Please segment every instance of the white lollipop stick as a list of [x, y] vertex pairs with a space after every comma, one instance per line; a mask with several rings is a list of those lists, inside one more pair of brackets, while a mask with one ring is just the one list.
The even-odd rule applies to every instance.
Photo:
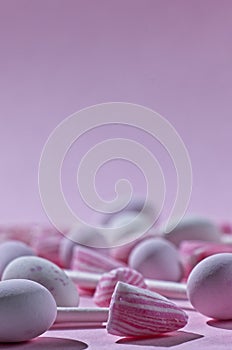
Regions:
[[102, 323], [107, 321], [109, 308], [91, 308], [69, 307], [57, 307], [57, 312], [56, 323], [70, 322], [89, 323]]
[[184, 283], [180, 283], [168, 281], [164, 281], [156, 280], [145, 279], [145, 282], [150, 290], [154, 291], [164, 296], [169, 298], [180, 299], [187, 299], [186, 288], [186, 284]]
[[[166, 297], [172, 298], [183, 299], [187, 299], [186, 288], [186, 284], [182, 283], [172, 282], [168, 281], [164, 281], [145, 279], [145, 282], [150, 290], [157, 292]], [[65, 270], [65, 273], [76, 283], [81, 287], [95, 289], [101, 277], [101, 274], [82, 272], [71, 270]]]

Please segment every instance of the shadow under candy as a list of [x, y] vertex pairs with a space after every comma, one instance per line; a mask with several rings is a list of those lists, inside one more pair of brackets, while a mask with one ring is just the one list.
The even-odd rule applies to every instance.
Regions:
[[116, 343], [121, 344], [128, 345], [145, 346], [170, 347], [182, 344], [191, 341], [196, 340], [203, 337], [203, 335], [187, 332], [181, 331], [177, 331], [172, 333], [171, 333], [160, 336], [152, 337], [146, 337], [140, 338], [142, 337], [134, 338], [123, 338], [117, 341], [116, 342]]
[[72, 350], [83, 350], [89, 347], [86, 343], [77, 340], [61, 338], [45, 337], [39, 337], [35, 339], [27, 342], [15, 343], [0, 343], [0, 349], [5, 350], [59, 350], [65, 350], [63, 349]]
[[74, 330], [81, 329], [98, 329], [105, 328], [105, 324], [103, 323], [98, 323], [94, 322], [90, 323], [82, 322], [84, 323], [77, 322], [79, 323], [73, 322], [65, 322], [63, 323], [55, 323], [49, 330], [49, 331], [56, 330], [69, 330], [76, 329]]
[[207, 324], [212, 327], [223, 329], [230, 330], [232, 330], [232, 320], [216, 320], [212, 319], [212, 320], [207, 321]]

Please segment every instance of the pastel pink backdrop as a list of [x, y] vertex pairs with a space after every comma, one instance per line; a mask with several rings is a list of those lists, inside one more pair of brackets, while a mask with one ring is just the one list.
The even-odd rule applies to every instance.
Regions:
[[[140, 104], [154, 109], [170, 121], [182, 137], [190, 154], [193, 171], [193, 190], [188, 212], [206, 215], [216, 220], [231, 220], [231, 181], [232, 177], [231, 148], [232, 52], [232, 26], [231, 22], [232, 4], [231, 0], [119, 0], [115, 1], [101, 0], [96, 1], [64, 0], [1, 0], [0, 5], [0, 144], [1, 175], [0, 184], [1, 201], [0, 208], [0, 220], [4, 222], [47, 221], [40, 200], [37, 179], [39, 159], [44, 143], [57, 124], [79, 109], [98, 103], [113, 101], [122, 101]], [[167, 184], [167, 199], [164, 210], [168, 211], [171, 206], [176, 187], [175, 171], [169, 157], [158, 143], [137, 130], [119, 126], [101, 128], [85, 135], [74, 145], [64, 164], [63, 184], [65, 193], [74, 210], [86, 219], [92, 214], [81, 201], [75, 185], [77, 165], [82, 155], [98, 141], [111, 137], [129, 137], [139, 141], [155, 153], [162, 166]], [[144, 177], [131, 165], [122, 161], [118, 163], [111, 162], [99, 171], [96, 185], [99, 193], [110, 199], [114, 194], [114, 183], [120, 177], [127, 176], [132, 182], [137, 193], [142, 194], [145, 187]]]

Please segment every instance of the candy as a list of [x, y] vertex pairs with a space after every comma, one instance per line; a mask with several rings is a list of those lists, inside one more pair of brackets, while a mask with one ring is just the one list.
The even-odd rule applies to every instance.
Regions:
[[[111, 256], [116, 259], [127, 263], [130, 254], [133, 249], [137, 244], [146, 239], [150, 237], [154, 237], [155, 233], [147, 232], [147, 226], [150, 220], [148, 216], [140, 214], [140, 216], [136, 217], [138, 213], [132, 212], [123, 212], [112, 218], [110, 222], [109, 227], [115, 228], [119, 228], [114, 235], [115, 235], [114, 239], [111, 238], [111, 240], [113, 247], [110, 252]], [[131, 223], [129, 227], [124, 225]], [[116, 244], [119, 246], [114, 246]]]
[[134, 243], [138, 239], [142, 237], [149, 230], [152, 223], [152, 218], [147, 215], [142, 213], [130, 212], [127, 212], [116, 215], [110, 222], [107, 227], [114, 230], [109, 232], [107, 236], [109, 243], [112, 247], [119, 246], [124, 245], [130, 243]]
[[13, 260], [21, 256], [33, 256], [36, 254], [35, 253], [30, 247], [23, 243], [18, 241], [11, 240], [0, 244], [0, 277], [1, 277], [4, 270], [7, 265]]
[[59, 255], [60, 260], [63, 266], [67, 268], [71, 266], [70, 265], [72, 260], [73, 252], [75, 246], [80, 246], [80, 245], [95, 249], [99, 248], [100, 253], [107, 253], [107, 249], [101, 247], [107, 247], [106, 241], [103, 235], [96, 229], [92, 229], [83, 225], [83, 226], [74, 227], [67, 236], [62, 239], [60, 244]]
[[76, 287], [69, 277], [58, 266], [51, 262], [45, 259], [38, 257], [21, 257], [12, 261], [5, 269], [3, 273], [2, 280], [21, 279], [26, 279], [34, 281], [39, 283], [45, 287], [50, 291], [54, 298], [58, 306], [77, 306], [79, 302], [79, 296]]
[[112, 297], [109, 310], [109, 315], [106, 328], [109, 333], [121, 336], [151, 336], [163, 333], [175, 331], [183, 327], [187, 324], [188, 317], [186, 313], [169, 300], [156, 293], [120, 282], [118, 282]]
[[30, 245], [33, 248], [37, 255], [43, 258], [48, 259], [56, 264], [61, 265], [62, 265], [59, 256], [59, 252], [61, 241], [62, 241], [64, 236], [56, 230], [54, 228], [48, 227], [37, 226], [36, 234], [32, 237]]
[[144, 277], [152, 279], [172, 281], [180, 281], [183, 271], [178, 252], [174, 245], [169, 242], [159, 238], [152, 238], [144, 241], [138, 244], [132, 251], [129, 258], [129, 266], [134, 269], [140, 272]]
[[0, 241], [4, 241], [15, 240], [23, 242], [30, 245], [31, 239], [34, 235], [34, 233], [36, 230], [37, 226], [35, 223], [31, 223], [25, 224], [21, 224], [1, 225], [0, 228]]
[[[157, 210], [155, 207], [154, 203], [148, 202], [147, 204], [145, 199], [141, 197], [135, 197], [125, 206], [123, 205], [125, 198], [123, 198], [115, 203], [111, 204], [110, 206], [108, 203], [104, 211], [107, 212], [100, 215], [100, 220], [101, 224], [106, 225], [110, 224], [111, 226], [112, 220], [113, 220], [118, 217], [125, 213], [132, 213], [137, 214], [141, 212], [143, 209], [143, 213], [149, 217], [153, 219], [157, 214]], [[122, 209], [119, 208], [122, 207]]]
[[55, 320], [57, 312], [55, 300], [47, 289], [41, 285], [35, 282], [27, 280], [10, 280], [0, 282], [0, 342], [17, 342], [26, 341], [38, 336], [48, 330]]
[[197, 265], [201, 260], [205, 259], [205, 258], [218, 253], [232, 253], [232, 245], [225, 244], [212, 242], [196, 241], [183, 241], [180, 246], [179, 250], [182, 257], [182, 259], [184, 267], [184, 276], [186, 279], [191, 271], [192, 271], [193, 267]]
[[[186, 290], [186, 283], [181, 283], [166, 281], [157, 280], [145, 279], [145, 282], [148, 288], [167, 297], [171, 298], [182, 299], [187, 299]], [[97, 286], [102, 276], [101, 274], [92, 273], [69, 270], [65, 270], [66, 274], [79, 286], [82, 288], [95, 289]]]
[[111, 258], [101, 254], [91, 249], [90, 249], [77, 246], [74, 249], [73, 256], [71, 264], [71, 268], [74, 270], [91, 272], [102, 273], [106, 272], [118, 267], [123, 266], [123, 264]]
[[232, 302], [231, 304], [232, 296], [232, 253], [221, 253], [208, 257], [195, 266], [189, 276], [187, 283], [187, 293], [190, 301], [194, 307], [201, 313], [209, 317], [223, 320], [232, 319]]
[[218, 227], [214, 223], [207, 219], [203, 218], [193, 217], [188, 217], [190, 218], [185, 218], [171, 231], [165, 234], [164, 233], [164, 238], [168, 240], [177, 246], [179, 246], [182, 241], [187, 240], [200, 240], [205, 241], [220, 242], [220, 231]]
[[230, 235], [232, 234], [232, 224], [230, 223], [222, 223], [219, 228], [220, 228], [221, 232], [227, 235], [227, 234]]
[[109, 272], [102, 275], [98, 283], [93, 299], [96, 304], [100, 306], [105, 307], [109, 306], [112, 295], [115, 287], [118, 281], [124, 282], [133, 285], [143, 288], [147, 287], [145, 283], [142, 275], [136, 271], [130, 268], [126, 267], [120, 267]]
[[131, 252], [135, 247], [137, 245], [141, 242], [147, 239], [156, 237], [154, 236], [156, 235], [151, 233], [147, 233], [145, 234], [131, 242], [117, 247], [113, 247], [110, 252], [110, 255], [115, 259], [121, 261], [125, 263], [128, 263], [128, 260]]

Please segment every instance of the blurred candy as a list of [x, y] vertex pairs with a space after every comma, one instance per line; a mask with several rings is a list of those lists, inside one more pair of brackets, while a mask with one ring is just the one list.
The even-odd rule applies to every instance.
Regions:
[[64, 236], [59, 232], [55, 229], [51, 227], [48, 227], [38, 226], [36, 231], [38, 231], [33, 236], [31, 240], [31, 246], [35, 251], [37, 255], [43, 258], [48, 259], [58, 265], [62, 266], [62, 265], [59, 258], [59, 252], [61, 241], [63, 240]]
[[222, 233], [227, 234], [232, 234], [232, 224], [230, 223], [224, 223], [220, 225], [220, 229]]
[[108, 307], [115, 287], [118, 281], [124, 282], [128, 284], [134, 285], [143, 288], [147, 287], [145, 283], [142, 275], [136, 271], [130, 268], [126, 267], [120, 267], [109, 272], [102, 275], [98, 283], [93, 299], [96, 304], [103, 307]]
[[164, 234], [164, 238], [168, 240], [177, 246], [179, 246], [182, 241], [191, 240], [200, 240], [205, 241], [220, 242], [220, 231], [217, 225], [205, 218], [190, 217], [188, 218], [184, 218], [173, 230], [169, 232]]
[[12, 241], [7, 241], [0, 244], [0, 277], [1, 277], [4, 270], [7, 265], [13, 260], [19, 257], [24, 256], [34, 256], [35, 252], [28, 246], [26, 244], [19, 241], [11, 240]]
[[175, 246], [171, 243], [160, 238], [152, 238], [144, 241], [138, 244], [132, 251], [129, 258], [129, 266], [134, 269], [140, 272], [144, 277], [152, 279], [172, 281], [179, 281], [182, 277], [183, 273], [183, 269], [180, 260], [179, 254]]
[[34, 230], [36, 230], [37, 225], [33, 223], [29, 223], [31, 224], [13, 224], [9, 225], [5, 224], [0, 226], [0, 242], [2, 242], [10, 240], [15, 240], [20, 241], [29, 245], [30, 245], [31, 238], [32, 238], [34, 234]]
[[100, 252], [106, 254], [108, 250], [104, 248], [107, 247], [107, 243], [103, 235], [96, 229], [92, 229], [83, 225], [83, 226], [74, 227], [61, 241], [59, 254], [60, 260], [64, 267], [69, 268], [71, 263], [73, 252], [74, 247], [82, 245], [82, 246], [86, 246], [89, 248], [99, 249]]
[[155, 233], [150, 232], [145, 234], [141, 237], [129, 243], [116, 247], [115, 247], [110, 250], [110, 255], [115, 259], [121, 261], [125, 263], [128, 263], [128, 260], [131, 252], [135, 247], [137, 245], [141, 242], [146, 240], [146, 239], [158, 237]]
[[107, 227], [115, 229], [111, 233], [111, 230], [108, 235], [108, 241], [113, 248], [110, 253], [115, 255], [113, 256], [120, 256], [120, 252], [123, 251], [123, 257], [119, 259], [125, 261], [128, 259], [128, 256], [125, 256], [125, 247], [130, 250], [131, 249], [126, 247], [135, 246], [137, 240], [141, 240], [148, 235], [150, 228], [152, 222], [150, 217], [146, 215], [140, 213], [140, 214], [133, 212], [124, 212], [119, 215], [115, 216], [110, 222]]
[[118, 267], [123, 266], [123, 264], [94, 250], [92, 249], [85, 248], [78, 246], [77, 245], [74, 249], [73, 256], [71, 264], [71, 268], [74, 270], [90, 272], [101, 273], [107, 272], [113, 269]]
[[188, 317], [186, 313], [169, 300], [156, 293], [130, 285], [126, 284], [122, 282], [118, 282], [114, 291], [110, 305], [109, 314], [106, 328], [109, 333], [121, 336], [152, 336], [177, 330], [183, 327], [187, 324]]
[[[157, 214], [157, 210], [154, 203], [148, 202], [146, 202], [146, 198], [140, 197], [135, 197], [130, 200], [130, 202], [125, 206], [123, 206], [124, 201], [125, 197], [115, 203], [109, 205], [108, 203], [106, 207], [105, 208], [105, 212], [107, 212], [100, 215], [100, 220], [101, 224], [106, 225], [111, 224], [111, 221], [115, 219], [125, 213], [129, 213], [136, 214], [140, 213], [143, 210], [144, 215], [146, 215], [151, 218], [156, 218]], [[120, 209], [119, 210], [120, 206], [124, 207]]]
[[183, 264], [184, 268], [184, 274], [185, 278], [187, 278], [189, 274], [195, 265], [196, 265], [202, 260], [212, 255], [220, 253], [232, 253], [232, 245], [228, 245], [221, 243], [210, 242], [196, 241], [183, 241], [180, 246], [179, 250], [182, 257]]

